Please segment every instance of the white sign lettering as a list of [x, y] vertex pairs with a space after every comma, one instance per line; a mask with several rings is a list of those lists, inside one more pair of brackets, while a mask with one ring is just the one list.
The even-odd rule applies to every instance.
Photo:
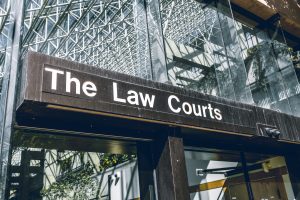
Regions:
[[117, 102], [126, 103], [128, 102], [129, 104], [134, 105], [140, 105], [140, 101], [143, 107], [148, 107], [153, 108], [155, 100], [155, 95], [151, 95], [151, 98], [149, 94], [145, 93], [145, 94], [141, 92], [137, 92], [133, 90], [128, 90], [127, 93], [127, 97], [124, 98], [118, 97], [118, 84], [115, 82], [113, 82], [113, 100]]
[[[71, 93], [71, 87], [72, 83], [75, 84], [75, 92], [76, 94], [80, 94], [81, 92], [81, 84], [78, 78], [72, 77], [71, 76], [71, 72], [66, 72], [66, 79], [65, 77], [66, 85], [66, 91], [67, 93]], [[96, 85], [93, 82], [89, 81], [85, 81], [82, 85], [82, 90], [85, 95], [89, 97], [94, 97], [97, 93], [97, 89]], [[63, 75], [65, 74], [64, 71], [59, 70], [47, 67], [46, 66], [45, 71], [50, 72], [51, 72], [51, 90], [57, 90], [58, 74]]]
[[[170, 95], [168, 98], [168, 105], [171, 111], [175, 113], [180, 113], [182, 110], [186, 115], [190, 115], [207, 117], [208, 114], [211, 119], [223, 120], [222, 119], [221, 111], [217, 108], [213, 108], [211, 104], [209, 103], [208, 102], [207, 106], [195, 104], [194, 103], [184, 102], [181, 104], [180, 105], [180, 100], [177, 96], [173, 95]], [[176, 102], [176, 106], [175, 104], [174, 102]]]
[[[201, 103], [194, 103], [195, 99], [186, 100], [182, 101], [181, 97], [177, 96], [173, 94], [170, 94], [165, 97], [165, 94], [159, 95], [159, 92], [155, 95], [148, 92], [142, 91], [138, 91], [134, 85], [129, 84], [119, 83], [115, 81], [107, 82], [111, 86], [103, 85], [98, 85], [94, 83], [99, 83], [98, 79], [93, 78], [94, 82], [90, 80], [84, 80], [86, 76], [79, 76], [77, 72], [73, 72], [66, 70], [61, 70], [48, 67], [43, 68], [47, 73], [47, 75], [51, 81], [50, 86], [51, 90], [77, 95], [85, 96], [88, 98], [92, 98], [97, 96], [97, 86], [102, 89], [102, 87], [106, 87], [106, 89], [100, 91], [106, 91], [104, 92], [112, 95], [105, 94], [106, 98], [111, 98], [105, 100], [109, 102], [114, 102], [120, 104], [125, 104], [147, 108], [153, 109], [155, 106], [162, 109], [166, 112], [170, 112], [179, 115], [193, 116], [197, 117], [201, 117], [219, 120], [219, 121], [223, 119], [220, 109], [214, 107], [209, 103], [205, 103], [205, 101]], [[64, 83], [66, 87], [62, 86], [58, 86], [59, 82], [60, 84]], [[156, 99], [156, 95], [158, 96], [159, 100]], [[151, 91], [149, 88], [145, 91]], [[159, 105], [155, 102], [159, 101]], [[101, 96], [96, 98], [100, 98], [101, 100]], [[153, 93], [155, 92], [153, 89]]]
[[59, 74], [63, 75], [64, 73], [63, 71], [59, 70], [46, 67], [45, 70], [46, 71], [51, 72], [51, 78], [52, 76], [51, 83], [51, 89], [53, 90], [57, 90], [57, 75]]

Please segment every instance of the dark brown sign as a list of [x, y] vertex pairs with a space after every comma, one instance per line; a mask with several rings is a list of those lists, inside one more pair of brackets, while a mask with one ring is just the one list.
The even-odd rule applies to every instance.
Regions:
[[[49, 65], [45, 64], [43, 67], [42, 73], [43, 87], [42, 93], [56, 94], [70, 97], [85, 104], [85, 108], [94, 109], [95, 105], [100, 104], [104, 104], [119, 105], [128, 109], [132, 109], [136, 111], [136, 116], [143, 116], [143, 111], [163, 113], [180, 117], [190, 117], [192, 121], [195, 121], [193, 125], [198, 125], [198, 120], [201, 118], [209, 120], [225, 121], [227, 120], [223, 120], [222, 105], [214, 102], [210, 102], [202, 99], [185, 96], [165, 91], [124, 82], [82, 72]], [[106, 111], [111, 112], [111, 110], [103, 110]], [[226, 112], [224, 116], [226, 117]]]
[[[38, 66], [32, 73], [36, 74], [40, 79], [37, 83], [42, 85], [41, 90], [37, 92], [39, 96], [40, 102], [51, 104], [71, 107], [103, 112], [107, 113], [158, 121], [197, 127], [215, 128], [216, 124], [212, 127], [206, 126], [209, 124], [219, 123], [233, 125], [240, 121], [234, 115], [238, 113], [242, 113], [252, 118], [253, 114], [251, 110], [244, 108], [240, 108], [208, 100], [195, 96], [191, 96], [156, 88], [106, 77], [100, 74], [90, 73], [86, 70], [64, 68], [62, 65], [58, 66], [45, 63]], [[32, 66], [28, 66], [30, 71]], [[32, 85], [29, 82], [29, 87]]]
[[[98, 114], [118, 116], [133, 119], [184, 126], [229, 132], [252, 134], [256, 134], [256, 123], [266, 124], [267, 117], [260, 117], [262, 110], [250, 105], [246, 105], [184, 89], [177, 87], [154, 82], [85, 65], [35, 53], [30, 53], [24, 65], [22, 80], [23, 81], [19, 106], [20, 108], [24, 104], [31, 105], [35, 102], [46, 105], [46, 107], [50, 107], [71, 108], [78, 111], [96, 112]], [[271, 120], [271, 125], [276, 125]]]

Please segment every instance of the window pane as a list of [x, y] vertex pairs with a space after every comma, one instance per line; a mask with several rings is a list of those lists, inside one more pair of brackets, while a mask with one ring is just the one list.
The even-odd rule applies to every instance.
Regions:
[[235, 152], [230, 152], [213, 150], [209, 149], [195, 149], [187, 148], [185, 151], [185, 156], [187, 169], [190, 197], [191, 200], [226, 200], [237, 199], [244, 200], [248, 199], [248, 194], [246, 186], [244, 179], [244, 175], [240, 158], [240, 154]]

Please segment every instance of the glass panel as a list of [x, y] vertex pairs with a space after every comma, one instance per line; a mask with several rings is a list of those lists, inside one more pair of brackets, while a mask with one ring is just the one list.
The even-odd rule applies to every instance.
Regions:
[[267, 33], [268, 32], [257, 29], [248, 27], [237, 22], [238, 37], [240, 41], [247, 73], [248, 74], [247, 83], [250, 87], [255, 104], [259, 106], [298, 116], [300, 115], [299, 109], [300, 95], [300, 87], [293, 62], [292, 49], [287, 46], [284, 41], [284, 35], [280, 35], [280, 26], [273, 35]]
[[23, 134], [19, 132], [14, 134], [11, 164], [9, 175], [10, 176], [8, 185], [9, 199], [53, 200], [68, 199], [76, 199], [80, 200], [87, 199], [119, 200], [128, 199], [135, 199], [139, 198], [139, 184], [137, 162], [136, 154], [132, 151], [124, 152], [122, 145], [115, 142], [95, 138], [91, 138], [51, 135], [43, 133], [36, 134], [27, 132]]
[[250, 88], [247, 84], [247, 75], [245, 65], [243, 59], [240, 45], [237, 36], [237, 31], [235, 26], [236, 22], [233, 19], [231, 9], [228, 1], [224, 0], [220, 2], [217, 6], [218, 13], [221, 29], [222, 36], [224, 41], [228, 62], [230, 66], [230, 71], [236, 96], [236, 101], [252, 104], [253, 102], [252, 96]]
[[224, 13], [231, 15], [229, 8], [226, 8], [227, 1], [222, 1], [218, 4], [212, 3], [207, 4], [207, 1], [199, 1], [191, 0], [187, 1], [179, 0], [161, 0], [161, 7], [163, 30], [165, 41], [167, 61], [167, 67], [170, 79], [173, 84], [190, 89], [196, 90], [204, 93], [222, 97], [246, 103], [253, 103], [250, 90], [246, 83], [247, 78], [240, 48], [238, 43], [236, 31], [233, 20]]
[[208, 149], [198, 149], [186, 148], [185, 155], [187, 171], [190, 195], [190, 200], [226, 200], [237, 199], [244, 200], [248, 199], [248, 194], [244, 178], [244, 175], [239, 153], [226, 151], [220, 151]]
[[165, 43], [168, 73], [172, 84], [204, 93], [221, 97], [245, 103], [254, 104], [263, 107], [298, 116], [300, 116], [300, 88], [293, 63], [292, 50], [286, 44], [284, 36], [281, 30], [279, 21], [276, 22], [276, 29], [273, 33], [267, 29], [263, 30], [248, 27], [241, 23], [233, 20], [232, 13], [228, 1], [224, 0], [215, 3], [215, 1], [193, 0], [186, 1], [180, 0], [160, 0], [163, 30], [163, 35], [165, 39]]
[[7, 67], [9, 63], [10, 53], [12, 41], [12, 17], [10, 14], [10, 0], [4, 0], [0, 2], [0, 100], [1, 100], [3, 84], [4, 77], [9, 77], [5, 74], [8, 73], [8, 67]]
[[[17, 35], [19, 28], [14, 26], [17, 24], [19, 15], [15, 12], [20, 10], [20, 6], [16, 5], [16, 1], [8, 0], [1, 0], [0, 3], [0, 145], [0, 158], [1, 162], [0, 167], [0, 199], [4, 199], [5, 187], [6, 173], [8, 165], [8, 157], [10, 150], [10, 138], [11, 120], [13, 117], [13, 104], [14, 102], [12, 90], [8, 97], [8, 92], [10, 85], [12, 89], [14, 85], [10, 84], [10, 76], [13, 80], [16, 76], [15, 74], [11, 74], [11, 61], [13, 49], [17, 49], [18, 35], [13, 41], [13, 32]], [[13, 100], [8, 101], [9, 98]]]
[[166, 61], [164, 45], [163, 37], [162, 33], [161, 20], [159, 4], [159, 0], [146, 0], [147, 4], [147, 13], [148, 29], [150, 48], [151, 52], [152, 70], [153, 77], [151, 78], [155, 81], [164, 82], [168, 82], [168, 79], [166, 67]]
[[13, 26], [14, 17], [11, 12], [11, 1], [9, 0], [4, 0], [0, 1], [0, 137], [2, 141], [2, 133], [4, 121], [4, 116], [6, 105], [6, 101], [8, 89], [9, 76], [10, 70], [10, 64], [12, 49]]
[[263, 155], [255, 154], [246, 154], [247, 164], [253, 195], [255, 200], [267, 199], [286, 200], [291, 199], [295, 199], [295, 198], [286, 164], [284, 157], [280, 156]]
[[74, 61], [91, 65], [98, 67], [147, 79], [152, 79], [151, 63], [150, 59], [149, 40], [147, 28], [147, 20], [145, 4], [145, 0], [114, 0], [102, 1], [94, 0], [86, 1], [82, 0], [76, 1], [56, 0], [52, 1], [36, 0], [25, 0], [24, 29], [22, 40], [22, 49], [23, 55], [29, 50], [67, 59]]

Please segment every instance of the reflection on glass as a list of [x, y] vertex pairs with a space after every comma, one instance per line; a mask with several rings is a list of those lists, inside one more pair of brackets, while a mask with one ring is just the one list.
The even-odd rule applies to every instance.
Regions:
[[246, 83], [246, 72], [238, 42], [236, 35], [236, 31], [233, 20], [218, 10], [221, 4], [216, 5], [213, 3], [207, 4], [206, 1], [199, 1], [191, 0], [187, 1], [175, 0], [161, 0], [161, 7], [163, 30], [165, 41], [167, 60], [167, 66], [170, 78], [173, 84], [213, 95], [246, 103], [253, 103], [250, 90]]
[[242, 166], [240, 159], [240, 154], [235, 152], [228, 152], [204, 149], [200, 150], [186, 149], [185, 154], [188, 178], [190, 197], [191, 200], [226, 200], [237, 199], [244, 200], [248, 199], [248, 195], [246, 185], [244, 180], [244, 176]]
[[[135, 154], [122, 154], [104, 153], [97, 151], [97, 147], [102, 145], [96, 143], [94, 139], [84, 140], [73, 137], [63, 138], [63, 140], [72, 140], [72, 144], [57, 142], [52, 138], [43, 144], [37, 145], [34, 141], [40, 140], [38, 135], [31, 139], [29, 143], [28, 138], [23, 141], [16, 141], [19, 139], [13, 138], [18, 145], [13, 147], [8, 188], [9, 192], [9, 199], [20, 200], [30, 199], [33, 200], [50, 200], [75, 199], [80, 200], [95, 199], [112, 200], [134, 199], [139, 197], [139, 187], [137, 163]], [[90, 150], [85, 152], [84, 148]], [[41, 149], [36, 147], [41, 145]]]
[[238, 32], [238, 37], [241, 45], [243, 57], [245, 64], [248, 78], [247, 79], [247, 83], [250, 87], [255, 104], [259, 106], [299, 116], [300, 114], [299, 106], [300, 94], [299, 90], [300, 86], [295, 71], [292, 54], [293, 50], [286, 45], [283, 41], [279, 42], [279, 38], [283, 39], [285, 35], [281, 35], [277, 32], [272, 36], [261, 30], [248, 27], [238, 22], [236, 25]]
[[294, 193], [292, 187], [284, 157], [280, 156], [275, 156], [252, 154], [246, 154], [247, 162], [247, 166], [249, 174], [254, 199], [260, 200], [261, 199], [291, 200], [295, 199]]
[[252, 104], [294, 115], [300, 115], [300, 86], [295, 71], [292, 55], [292, 49], [287, 46], [284, 39], [284, 35], [280, 35], [279, 24], [275, 33], [272, 35], [267, 32], [255, 28], [251, 28], [239, 22], [233, 20], [228, 2], [224, 0], [214, 4], [213, 1], [195, 0], [181, 1], [183, 0], [160, 0], [161, 8], [163, 35], [165, 39], [165, 45], [167, 61], [167, 67], [170, 80], [174, 85], [225, 98], [245, 103]]

